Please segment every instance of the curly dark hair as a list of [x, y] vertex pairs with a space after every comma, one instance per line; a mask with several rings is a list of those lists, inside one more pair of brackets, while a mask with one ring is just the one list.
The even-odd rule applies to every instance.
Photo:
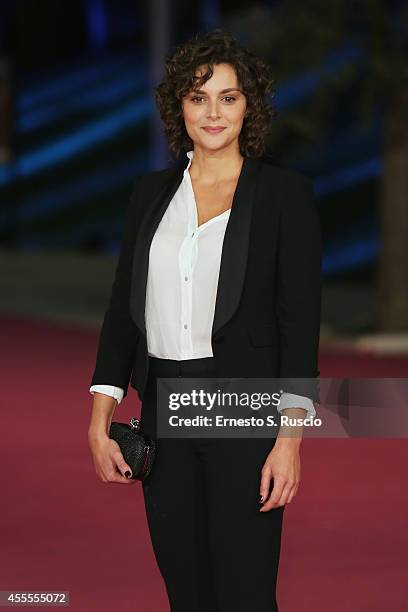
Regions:
[[[182, 110], [182, 98], [191, 91], [199, 89], [212, 75], [214, 64], [227, 63], [234, 67], [239, 85], [246, 98], [247, 108], [239, 138], [239, 145], [242, 156], [259, 157], [264, 154], [266, 146], [265, 140], [271, 129], [271, 119], [279, 114], [266, 98], [267, 94], [275, 95], [271, 68], [264, 60], [248, 49], [239, 44], [229, 32], [219, 28], [205, 33], [197, 33], [187, 42], [177, 47], [173, 55], [165, 59], [165, 79], [154, 90], [157, 105], [171, 152], [177, 156], [193, 148], [193, 143], [186, 130]], [[196, 76], [196, 71], [199, 66], [207, 66], [207, 71], [200, 76]]]

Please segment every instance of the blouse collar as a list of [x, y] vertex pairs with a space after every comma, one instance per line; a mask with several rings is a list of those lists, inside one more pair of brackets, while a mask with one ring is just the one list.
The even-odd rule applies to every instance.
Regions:
[[187, 156], [189, 160], [188, 164], [185, 169], [184, 172], [185, 175], [188, 172], [192, 162], [193, 156], [193, 150], [191, 150], [187, 152]]

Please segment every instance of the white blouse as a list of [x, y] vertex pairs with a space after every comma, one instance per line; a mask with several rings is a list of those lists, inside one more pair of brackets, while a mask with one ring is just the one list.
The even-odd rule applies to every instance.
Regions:
[[[146, 297], [145, 315], [148, 355], [164, 359], [182, 360], [213, 357], [211, 337], [223, 241], [231, 209], [227, 210], [198, 226], [197, 208], [189, 170], [192, 162], [193, 150], [187, 152], [189, 162], [183, 173], [183, 179], [159, 223], [150, 247]], [[305, 408], [311, 417], [316, 415], [313, 402], [309, 398], [289, 393], [283, 393], [278, 408], [280, 412], [285, 408], [294, 407]], [[108, 385], [94, 385], [90, 387], [90, 393], [99, 392], [114, 397], [119, 404], [123, 397], [123, 389]]]

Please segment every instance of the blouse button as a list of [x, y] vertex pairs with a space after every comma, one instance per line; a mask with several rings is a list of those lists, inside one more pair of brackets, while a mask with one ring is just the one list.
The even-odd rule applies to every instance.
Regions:
[[187, 324], [184, 324], [184, 328], [187, 329]]
[[189, 280], [188, 279], [187, 275], [186, 277], [185, 275], [185, 281]]

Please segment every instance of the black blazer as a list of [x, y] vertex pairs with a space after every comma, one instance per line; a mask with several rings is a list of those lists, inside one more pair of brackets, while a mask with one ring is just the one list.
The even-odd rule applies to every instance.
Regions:
[[[223, 243], [211, 343], [218, 377], [257, 377], [308, 378], [310, 381], [290, 381], [283, 389], [319, 401], [318, 370], [318, 355], [321, 303], [321, 237], [319, 216], [314, 201], [312, 181], [300, 173], [273, 165], [265, 158], [245, 157], [235, 192]], [[135, 182], [125, 216], [123, 237], [109, 304], [105, 314], [100, 334], [96, 362], [91, 384], [106, 384], [122, 387], [126, 396], [129, 383], [136, 389], [142, 402], [146, 385], [149, 364], [144, 316], [149, 250], [154, 233], [165, 211], [182, 180], [186, 163], [179, 163], [174, 167], [142, 174]]]

